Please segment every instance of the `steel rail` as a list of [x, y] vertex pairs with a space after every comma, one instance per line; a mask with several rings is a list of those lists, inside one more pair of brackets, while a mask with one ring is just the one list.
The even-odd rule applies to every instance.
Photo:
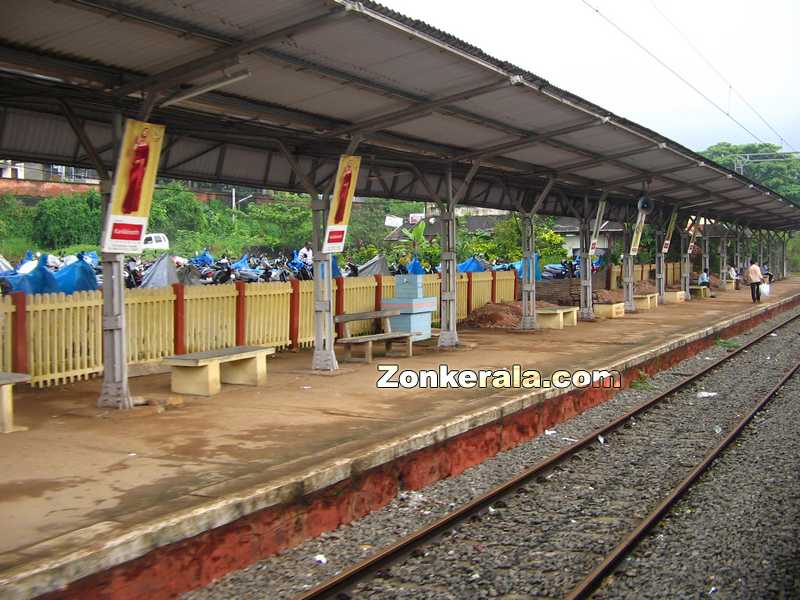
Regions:
[[647, 517], [617, 545], [589, 575], [564, 598], [568, 600], [580, 600], [589, 597], [602, 583], [621, 560], [630, 553], [641, 540], [662, 518], [667, 512], [686, 492], [699, 477], [705, 473], [716, 459], [741, 433], [752, 420], [772, 399], [778, 392], [800, 369], [799, 361], [752, 409], [720, 443], [708, 453], [701, 463], [697, 465]]
[[655, 397], [639, 405], [611, 422], [587, 435], [571, 445], [532, 466], [506, 482], [497, 486], [422, 528], [381, 549], [374, 554], [318, 585], [296, 596], [294, 600], [318, 600], [331, 597], [352, 587], [365, 580], [378, 570], [407, 556], [416, 548], [438, 537], [458, 524], [524, 484], [533, 477], [549, 470], [592, 443], [599, 437], [615, 430], [632, 418], [646, 411], [666, 398], [702, 377], [720, 365], [761, 341], [776, 331], [800, 319], [798, 314], [768, 330], [742, 346], [714, 361], [696, 373], [678, 382]]

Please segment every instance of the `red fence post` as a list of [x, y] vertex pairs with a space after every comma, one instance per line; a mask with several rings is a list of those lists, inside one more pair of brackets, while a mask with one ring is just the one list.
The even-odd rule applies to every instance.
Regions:
[[472, 313], [473, 299], [473, 273], [468, 271], [467, 276], [467, 313], [468, 315]]
[[491, 303], [497, 303], [497, 278], [496, 280], [497, 272], [493, 270], [491, 272]]
[[246, 293], [245, 282], [241, 281], [237, 281], [235, 285], [237, 292], [235, 316], [236, 321], [235, 336], [235, 342], [238, 347], [246, 344]]
[[300, 309], [300, 281], [294, 278], [290, 280], [291, 286], [291, 291], [289, 313], [289, 335], [291, 343], [291, 347], [294, 352], [299, 351], [299, 331]]
[[382, 275], [379, 274], [374, 276], [376, 283], [375, 293], [374, 310], [377, 311], [382, 310]]
[[514, 274], [514, 300], [521, 300], [520, 283], [518, 273], [516, 269], [510, 269]]
[[15, 307], [15, 311], [12, 323], [12, 371], [19, 373], [29, 373], [28, 354], [27, 320], [26, 305], [26, 298], [24, 292], [13, 292], [11, 295], [12, 301]]
[[[345, 290], [344, 277], [336, 277], [337, 287], [335, 297], [335, 315], [340, 315], [344, 314], [345, 300]], [[345, 335], [344, 323], [337, 323], [336, 328], [337, 336], [341, 338], [346, 336]]]
[[186, 354], [185, 333], [185, 288], [183, 284], [173, 284], [173, 289], [175, 294], [174, 309], [174, 351], [176, 355]]

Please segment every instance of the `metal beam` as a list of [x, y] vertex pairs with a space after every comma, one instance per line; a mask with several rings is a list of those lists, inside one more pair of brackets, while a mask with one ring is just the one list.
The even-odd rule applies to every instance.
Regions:
[[302, 32], [306, 32], [326, 22], [335, 15], [345, 14], [342, 8], [337, 8], [293, 24], [270, 32], [229, 46], [212, 53], [186, 62], [161, 72], [131, 83], [123, 85], [115, 90], [115, 94], [119, 96], [125, 96], [140, 90], [145, 90], [151, 93], [159, 92], [174, 86], [191, 81], [204, 76], [209, 73], [235, 64], [240, 56], [251, 53], [277, 40]]
[[[528, 173], [523, 173], [523, 175], [533, 175], [550, 172], [554, 172], [558, 174], [571, 172], [591, 167], [623, 158], [659, 149], [659, 147], [651, 144], [645, 147], [641, 146], [637, 148], [608, 155], [601, 155], [597, 158], [561, 165], [557, 165], [549, 169], [535, 170]], [[630, 168], [638, 168], [631, 165]]]
[[410, 107], [368, 119], [364, 121], [333, 130], [329, 134], [332, 138], [359, 132], [366, 132], [378, 130], [412, 120], [433, 112], [437, 109], [457, 102], [494, 92], [515, 84], [514, 80], [505, 80], [466, 90], [440, 98], [422, 102]]
[[519, 139], [486, 147], [475, 151], [462, 154], [452, 157], [448, 160], [455, 162], [476, 158], [484, 158], [510, 151], [515, 151], [542, 143], [553, 138], [568, 134], [599, 126], [608, 122], [608, 119], [593, 119], [588, 121], [582, 121], [578, 124], [527, 136]]
[[81, 145], [93, 164], [100, 180], [109, 180], [110, 175], [84, 128], [83, 125], [76, 115], [67, 101], [63, 99], [58, 99], [62, 109], [63, 113]]

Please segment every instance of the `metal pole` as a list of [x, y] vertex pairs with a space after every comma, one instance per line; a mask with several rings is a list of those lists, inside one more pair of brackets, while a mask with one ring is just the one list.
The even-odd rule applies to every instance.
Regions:
[[592, 269], [592, 260], [590, 252], [591, 238], [590, 220], [585, 217], [580, 220], [580, 228], [579, 232], [580, 240], [580, 274], [581, 284], [580, 307], [580, 319], [592, 321], [595, 318], [593, 310]]
[[[103, 293], [103, 355], [104, 375], [100, 395], [96, 403], [99, 408], [131, 409], [134, 404], [129, 392], [128, 379], [124, 305], [125, 286], [123, 272], [124, 255], [115, 253], [102, 253]], [[112, 122], [112, 131], [115, 165], [122, 136], [122, 115], [115, 112]], [[100, 184], [104, 220], [110, 208], [112, 189], [111, 172], [108, 177], [102, 180]]]
[[334, 334], [333, 317], [334, 311], [332, 287], [332, 255], [322, 253], [323, 242], [326, 219], [326, 210], [329, 205], [330, 196], [326, 194], [312, 199], [312, 225], [314, 301], [315, 324], [314, 331], [314, 350], [312, 358], [312, 370], [333, 371], [338, 369], [338, 362], [335, 355], [334, 346]]
[[523, 256], [522, 261], [522, 317], [519, 329], [524, 330], [537, 330], [535, 275], [535, 231], [532, 211], [521, 211], [522, 223], [521, 239]]
[[452, 171], [448, 168], [447, 177], [447, 199], [441, 208], [441, 234], [440, 239], [442, 271], [441, 276], [440, 309], [440, 334], [438, 342], [438, 347], [453, 347], [458, 345], [457, 320], [457, 283], [456, 260], [456, 220], [455, 213], [456, 199], [454, 195], [452, 176]]
[[723, 289], [726, 287], [728, 276], [728, 241], [726, 236], [721, 236], [719, 244], [720, 266], [720, 278], [722, 283]]
[[662, 224], [655, 234], [656, 250], [656, 259], [655, 263], [656, 269], [656, 282], [658, 297], [658, 304], [665, 304], [666, 281], [665, 276], [665, 256], [663, 252], [663, 247], [665, 235]]
[[[710, 274], [710, 250], [711, 252], [710, 236], [704, 232], [703, 239], [703, 247], [702, 270], [708, 270]], [[708, 225], [707, 221], [705, 225]]]
[[681, 279], [682, 289], [684, 293], [685, 300], [689, 301], [691, 298], [690, 290], [691, 268], [691, 259], [688, 250], [688, 236], [685, 232], [681, 232]]
[[624, 309], [626, 313], [633, 313], [637, 312], [634, 299], [635, 290], [634, 277], [634, 257], [630, 254], [631, 234], [630, 226], [626, 223], [624, 226], [623, 243], [623, 275], [624, 297]]

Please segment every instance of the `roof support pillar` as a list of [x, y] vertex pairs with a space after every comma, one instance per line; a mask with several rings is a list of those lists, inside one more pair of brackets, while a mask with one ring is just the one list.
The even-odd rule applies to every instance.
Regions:
[[736, 228], [736, 234], [734, 254], [734, 265], [738, 276], [742, 276], [741, 275], [743, 269], [741, 251], [741, 239], [742, 237], [741, 228], [737, 223]]
[[595, 320], [593, 309], [592, 268], [592, 260], [591, 247], [592, 231], [590, 227], [590, 220], [585, 217], [580, 220], [579, 230], [580, 252], [580, 281], [581, 285], [579, 318], [582, 320], [591, 321]]
[[440, 239], [442, 272], [441, 270], [440, 311], [440, 334], [438, 342], [438, 347], [454, 347], [458, 345], [457, 320], [457, 301], [456, 210], [456, 206], [464, 197], [471, 182], [478, 170], [480, 163], [475, 161], [456, 192], [453, 187], [452, 168], [448, 168], [447, 175], [447, 201], [440, 203], [441, 223], [441, 234]]
[[656, 287], [658, 295], [658, 304], [665, 304], [666, 281], [665, 274], [666, 269], [665, 258], [665, 254], [663, 249], [665, 236], [665, 225], [664, 216], [662, 210], [662, 216], [655, 230], [655, 246], [656, 250], [655, 259], [656, 281]]
[[789, 273], [788, 252], [788, 245], [790, 240], [792, 236], [792, 232], [786, 234], [785, 238], [783, 239], [782, 250], [782, 276], [787, 277]]
[[635, 293], [634, 270], [634, 256], [630, 253], [632, 238], [632, 227], [628, 222], [624, 223], [623, 244], [623, 270], [622, 274], [624, 297], [624, 307], [625, 313], [637, 313], [634, 298]]
[[534, 218], [552, 188], [555, 181], [554, 178], [550, 178], [545, 186], [539, 193], [532, 207], [526, 209], [522, 203], [518, 203], [518, 209], [521, 214], [521, 236], [522, 254], [521, 293], [522, 315], [519, 329], [529, 331], [537, 329], [536, 308], [535, 304], [536, 298], [535, 273], [535, 235]]
[[708, 236], [704, 230], [703, 241], [703, 246], [702, 269], [710, 271], [710, 257], [711, 247], [709, 234]]
[[[692, 264], [691, 266], [691, 258], [690, 247], [689, 234], [687, 231], [682, 229], [680, 234], [681, 244], [681, 285], [686, 301], [691, 301], [690, 285]], [[690, 220], [690, 227], [694, 228], [694, 223], [693, 225]], [[692, 234], [692, 240], [695, 238]]]
[[[124, 295], [125, 291], [123, 268], [124, 254], [102, 252], [101, 260], [103, 279], [103, 314], [102, 318], [103, 336], [103, 360], [104, 370], [101, 391], [97, 401], [97, 408], [130, 409], [134, 407], [134, 401], [130, 394], [128, 382], [128, 367], [125, 325]], [[112, 173], [103, 168], [97, 172], [101, 179], [100, 186], [104, 219], [110, 206], [112, 191]], [[115, 164], [119, 154], [122, 137], [123, 121], [120, 112], [113, 115], [112, 132]], [[94, 162], [99, 160], [94, 149], [84, 146]], [[86, 143], [92, 146], [87, 136]]]
[[723, 289], [725, 289], [728, 279], [728, 237], [724, 235], [720, 238], [719, 245], [720, 267], [720, 277]]
[[762, 267], [764, 263], [764, 250], [763, 231], [759, 229], [757, 233], [758, 243], [758, 261], [759, 267]]

